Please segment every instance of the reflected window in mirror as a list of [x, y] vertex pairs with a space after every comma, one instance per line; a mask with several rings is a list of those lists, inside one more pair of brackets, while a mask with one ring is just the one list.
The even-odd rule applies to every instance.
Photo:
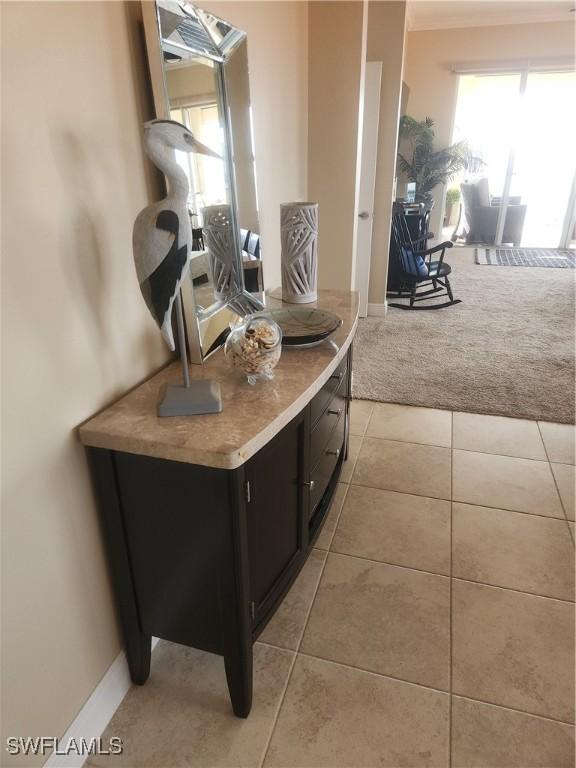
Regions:
[[216, 152], [221, 159], [195, 154], [177, 153], [177, 160], [189, 182], [188, 204], [192, 228], [192, 248], [189, 279], [182, 284], [182, 296], [192, 360], [199, 363], [218, 346], [225, 337], [235, 312], [260, 309], [263, 305], [264, 290], [256, 182], [256, 174], [248, 64], [248, 42], [244, 32], [190, 3], [171, 0], [157, 0], [157, 3], [142, 2], [151, 76], [157, 116], [172, 119], [186, 126], [200, 142]]

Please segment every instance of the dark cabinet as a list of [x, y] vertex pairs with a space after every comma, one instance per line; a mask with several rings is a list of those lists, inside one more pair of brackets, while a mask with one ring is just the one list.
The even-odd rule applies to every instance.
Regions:
[[225, 470], [99, 448], [88, 448], [132, 680], [143, 685], [149, 674], [152, 636], [223, 655], [234, 713], [245, 718], [250, 711], [252, 692], [252, 644], [274, 612], [301, 569], [328, 512], [346, 452], [348, 436], [351, 348], [332, 376], [305, 408], [253, 457], [237, 469]]
[[346, 418], [343, 412], [329, 434], [319, 454], [316, 464], [311, 469], [310, 476], [311, 488], [310, 492], [312, 516], [316, 513], [326, 489], [334, 473], [336, 466], [341, 463], [341, 458], [344, 448], [344, 441]]
[[284, 593], [286, 585], [304, 557], [307, 544], [305, 525], [307, 521], [307, 495], [305, 482], [306, 462], [307, 412], [305, 410], [248, 463], [246, 470], [247, 532], [250, 569], [250, 589], [255, 626], [272, 611], [280, 594]]
[[176, 642], [218, 652], [222, 648], [218, 627], [218, 585], [221, 535], [219, 531], [220, 521], [216, 510], [226, 507], [228, 500], [227, 483], [222, 483], [218, 471], [177, 462], [169, 462], [153, 458], [115, 452], [113, 458], [120, 507], [142, 631], [146, 634], [170, 639]]

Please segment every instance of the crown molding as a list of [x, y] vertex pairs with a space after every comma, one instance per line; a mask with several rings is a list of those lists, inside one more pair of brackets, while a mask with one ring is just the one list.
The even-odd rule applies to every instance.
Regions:
[[563, 11], [548, 11], [544, 9], [537, 12], [532, 12], [527, 13], [524, 7], [522, 11], [509, 13], [488, 13], [474, 14], [458, 13], [448, 17], [423, 19], [419, 20], [413, 9], [407, 11], [407, 28], [408, 32], [464, 28], [500, 26], [526, 24], [536, 24], [558, 22], [574, 23], [574, 14], [570, 14]]

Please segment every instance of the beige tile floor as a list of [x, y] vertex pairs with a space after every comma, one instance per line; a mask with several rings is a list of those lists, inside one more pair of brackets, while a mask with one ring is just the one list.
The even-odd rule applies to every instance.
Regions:
[[[574, 427], [355, 400], [352, 407], [350, 455], [325, 526], [308, 561], [285, 600], [255, 646], [254, 707], [247, 721], [231, 715], [221, 658], [164, 642], [154, 652], [151, 678], [143, 688], [132, 688], [103, 736], [121, 736], [126, 752], [112, 762], [127, 766], [215, 768], [219, 766], [309, 768], [561, 768], [574, 765], [574, 522]], [[105, 758], [92, 758], [92, 765], [105, 765]]]

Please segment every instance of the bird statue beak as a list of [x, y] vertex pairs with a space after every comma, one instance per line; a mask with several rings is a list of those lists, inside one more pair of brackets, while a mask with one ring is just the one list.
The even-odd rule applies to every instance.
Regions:
[[184, 138], [185, 138], [186, 143], [190, 145], [191, 151], [195, 153], [222, 159], [220, 155], [205, 145], [198, 141], [191, 135], [186, 134]]

